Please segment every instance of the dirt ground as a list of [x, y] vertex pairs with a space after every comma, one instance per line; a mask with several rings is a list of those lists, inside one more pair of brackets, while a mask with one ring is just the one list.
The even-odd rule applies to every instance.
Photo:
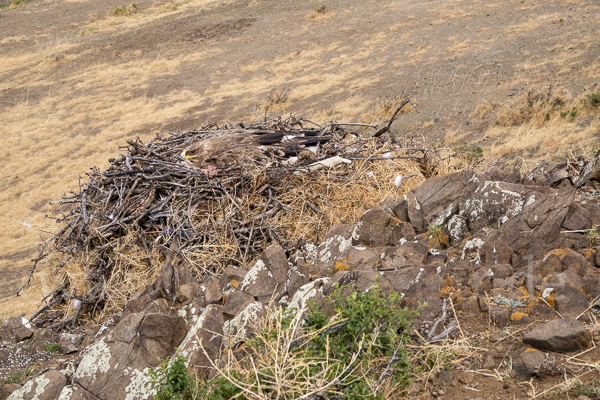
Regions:
[[[76, 188], [91, 166], [106, 167], [108, 158], [116, 156], [128, 138], [151, 138], [154, 133], [195, 128], [210, 119], [219, 122], [254, 121], [254, 106], [273, 117], [294, 112], [318, 121], [360, 121], [378, 124], [390, 115], [401, 96], [410, 96], [419, 108], [402, 116], [393, 126], [396, 133], [422, 135], [459, 149], [481, 146], [486, 157], [523, 158], [560, 157], [569, 151], [593, 151], [600, 129], [597, 111], [587, 110], [579, 104], [600, 80], [600, 42], [597, 38], [600, 4], [592, 1], [460, 1], [358, 1], [192, 0], [176, 2], [142, 0], [135, 4], [105, 0], [76, 0], [24, 1], [20, 7], [5, 0], [0, 6], [0, 143], [2, 154], [0, 170], [0, 213], [4, 223], [0, 233], [0, 268], [3, 278], [0, 284], [0, 318], [31, 311], [55, 283], [51, 274], [40, 274], [22, 298], [13, 299], [16, 288], [23, 282], [40, 245], [40, 237], [56, 228], [52, 220], [43, 218], [54, 209], [47, 203]], [[543, 111], [526, 109], [528, 92], [547, 95], [561, 112], [580, 107], [576, 118], [553, 117], [538, 123], [534, 117]]]

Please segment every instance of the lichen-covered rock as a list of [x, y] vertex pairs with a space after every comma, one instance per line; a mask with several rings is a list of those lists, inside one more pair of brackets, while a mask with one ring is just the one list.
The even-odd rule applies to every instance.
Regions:
[[237, 315], [232, 320], [224, 322], [223, 329], [223, 334], [225, 347], [230, 347], [242, 340], [249, 338], [256, 331], [259, 320], [266, 315], [266, 308], [262, 303], [254, 302], [249, 304]]
[[392, 233], [392, 228], [390, 227], [390, 223], [392, 216], [389, 212], [382, 207], [377, 206], [373, 206], [366, 211], [361, 217], [359, 223], [357, 224], [356, 239], [352, 239], [352, 245], [357, 246], [362, 246], [379, 247], [388, 245], [390, 241]]
[[230, 317], [234, 317], [244, 310], [247, 306], [256, 301], [253, 297], [247, 294], [240, 291], [235, 291], [228, 295], [225, 301], [223, 308], [223, 313]]
[[152, 395], [145, 388], [150, 379], [147, 375], [148, 369], [156, 365], [159, 357], [164, 358], [170, 356], [185, 334], [185, 320], [181, 317], [175, 317], [154, 313], [149, 314], [130, 314], [126, 316], [109, 332], [84, 351], [82, 358], [73, 377], [73, 382], [92, 394], [103, 400], [118, 398], [123, 399], [148, 399]]
[[221, 306], [213, 305], [209, 305], [204, 310], [201, 315], [195, 318], [194, 325], [189, 329], [185, 338], [180, 345], [181, 353], [186, 359], [187, 366], [198, 375], [205, 376], [214, 363], [216, 363], [220, 353], [223, 336], [224, 319]]
[[[98, 400], [99, 398], [88, 391], [84, 389], [78, 384], [73, 384], [64, 387], [60, 393], [58, 400]], [[129, 396], [129, 400], [134, 400], [134, 397]]]
[[56, 400], [67, 383], [66, 377], [56, 370], [51, 370], [30, 380], [22, 387], [10, 395], [7, 400]]
[[260, 259], [256, 261], [255, 265], [247, 272], [239, 288], [242, 291], [252, 296], [261, 302], [266, 303], [272, 299], [277, 300], [284, 294], [287, 279], [288, 263], [285, 253], [279, 245], [275, 244], [268, 247], [262, 254]]

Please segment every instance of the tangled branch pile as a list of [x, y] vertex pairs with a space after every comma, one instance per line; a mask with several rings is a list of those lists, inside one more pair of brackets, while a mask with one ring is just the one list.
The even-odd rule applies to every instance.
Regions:
[[[38, 263], [42, 262], [62, 278], [61, 283], [45, 298], [46, 304], [31, 319], [38, 319], [38, 325], [60, 327], [69, 323], [73, 326], [81, 315], [106, 316], [118, 311], [131, 296], [157, 278], [168, 255], [175, 253], [184, 260], [199, 281], [218, 274], [229, 264], [247, 266], [269, 243], [276, 241], [289, 251], [305, 241], [319, 241], [331, 224], [352, 221], [360, 217], [366, 208], [388, 196], [398, 196], [417, 186], [427, 177], [456, 170], [459, 161], [451, 157], [449, 149], [437, 150], [419, 141], [384, 135], [367, 139], [346, 127], [359, 124], [328, 124], [324, 126], [291, 116], [284, 120], [268, 119], [245, 127], [239, 124], [220, 127], [212, 123], [198, 130], [160, 135], [144, 145], [139, 139], [129, 141], [124, 155], [110, 160], [110, 166], [104, 173], [94, 167], [79, 190], [64, 196], [58, 204], [62, 217], [55, 220], [61, 227], [45, 244], [33, 266], [32, 275]], [[283, 131], [287, 134], [309, 134], [329, 137], [328, 141], [317, 148], [313, 158], [293, 165], [287, 159], [263, 155], [208, 173], [180, 159], [179, 154], [193, 142], [240, 127], [247, 130]], [[331, 157], [342, 157], [344, 162], [333, 168], [318, 163], [330, 164]]]

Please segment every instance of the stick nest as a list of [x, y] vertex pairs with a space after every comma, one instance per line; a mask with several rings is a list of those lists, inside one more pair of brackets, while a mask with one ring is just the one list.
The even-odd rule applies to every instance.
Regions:
[[[119, 312], [127, 300], [157, 279], [168, 254], [175, 253], [186, 262], [193, 275], [200, 281], [219, 275], [227, 265], [245, 266], [255, 261], [263, 249], [275, 241], [290, 252], [305, 242], [319, 242], [332, 224], [354, 222], [370, 205], [379, 203], [388, 196], [397, 197], [416, 187], [427, 178], [457, 170], [461, 163], [448, 149], [436, 149], [419, 140], [400, 138], [384, 134], [369, 138], [347, 128], [357, 124], [328, 124], [323, 126], [292, 116], [286, 119], [270, 119], [245, 127], [238, 125], [219, 126], [210, 124], [198, 130], [160, 135], [147, 143], [131, 139], [119, 158], [109, 160], [111, 165], [104, 173], [93, 167], [78, 191], [67, 194], [56, 204], [62, 217], [56, 219], [59, 229], [46, 243], [34, 263], [28, 284], [38, 264], [60, 276], [60, 283], [44, 299], [45, 305], [31, 318], [44, 327], [59, 328], [92, 318], [102, 320], [112, 313]], [[193, 142], [230, 129], [259, 129], [283, 131], [292, 135], [305, 131], [308, 123], [321, 136], [332, 136], [328, 142], [319, 146], [313, 159], [292, 165], [286, 160], [264, 155], [208, 173], [180, 159], [179, 154]], [[334, 167], [315, 170], [314, 163], [337, 156], [352, 161]], [[405, 177], [398, 188], [398, 176]]]

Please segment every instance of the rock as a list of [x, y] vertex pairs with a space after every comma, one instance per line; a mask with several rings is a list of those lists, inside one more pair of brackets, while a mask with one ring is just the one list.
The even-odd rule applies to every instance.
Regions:
[[201, 285], [206, 288], [203, 292], [206, 305], [220, 303], [223, 297], [223, 294], [220, 283], [216, 280], [212, 280], [212, 281], [205, 285]]
[[424, 229], [429, 225], [434, 222], [449, 209], [453, 209], [455, 204], [458, 204], [463, 198], [467, 198], [475, 189], [479, 179], [472, 171], [463, 171], [432, 178], [427, 180], [420, 186], [407, 194], [409, 219], [412, 225], [418, 230]]
[[565, 229], [570, 230], [581, 230], [586, 229], [591, 227], [591, 214], [586, 207], [585, 207], [579, 202], [572, 202], [568, 208], [568, 213], [562, 225]]
[[506, 233], [502, 232], [498, 230], [494, 230], [490, 236], [486, 239], [485, 244], [481, 247], [481, 252], [483, 256], [482, 260], [487, 266], [496, 265], [507, 265], [511, 263], [513, 252], [506, 240]]
[[584, 185], [588, 182], [592, 180], [596, 181], [600, 180], [600, 152], [598, 152], [593, 159], [589, 161], [585, 167], [581, 172], [579, 178], [575, 182], [576, 187], [580, 187]]
[[300, 268], [294, 265], [288, 272], [288, 278], [286, 284], [285, 289], [289, 297], [293, 297], [297, 290], [301, 287], [309, 283], [310, 283], [310, 279], [305, 274], [301, 272]]
[[493, 273], [491, 269], [487, 267], [482, 267], [473, 272], [470, 277], [468, 281], [469, 286], [472, 288], [473, 292], [479, 294], [490, 293], [492, 286], [491, 287]]
[[482, 369], [495, 369], [497, 365], [492, 355], [489, 352], [484, 355], [481, 366]]
[[489, 265], [489, 269], [492, 271], [494, 280], [497, 279], [504, 279], [512, 277], [513, 273], [513, 269], [510, 264], [491, 264], [493, 265]]
[[465, 298], [464, 298], [460, 300], [459, 304], [457, 305], [457, 309], [469, 314], [475, 314], [480, 312], [480, 309], [478, 300], [477, 296], [473, 296]]
[[17, 343], [30, 338], [34, 336], [34, 332], [33, 330], [22, 325], [21, 325], [13, 331], [14, 338]]
[[83, 340], [84, 335], [80, 334], [62, 333], [60, 334], [59, 335], [59, 340], [63, 342], [67, 342], [73, 344], [80, 344]]
[[565, 239], [560, 234], [562, 224], [568, 212], [568, 207], [575, 197], [575, 190], [569, 187], [565, 187], [561, 189], [537, 188], [534, 197], [529, 196], [521, 212], [500, 226], [499, 230], [506, 233], [507, 242], [514, 252], [518, 254], [525, 260], [532, 255], [534, 260], [539, 259], [550, 250], [561, 246]]
[[389, 245], [391, 234], [390, 222], [392, 215], [388, 211], [381, 207], [377, 206], [373, 206], [366, 210], [356, 225], [357, 228], [356, 233], [356, 239], [353, 238], [352, 245], [357, 246], [362, 246], [379, 247]]
[[188, 283], [181, 285], [177, 288], [176, 295], [178, 301], [183, 304], [189, 304], [196, 296], [196, 282], [191, 282], [193, 283]]
[[525, 325], [529, 324], [531, 320], [530, 319], [529, 313], [524, 309], [517, 309], [512, 312], [510, 316], [510, 320], [512, 325]]
[[555, 289], [555, 295], [552, 300], [553, 300], [555, 309], [564, 317], [577, 317], [587, 309], [589, 304], [586, 295], [576, 288], [572, 286], [563, 286]]
[[397, 247], [389, 247], [381, 256], [380, 269], [387, 270], [397, 270], [409, 266], [417, 266], [422, 265], [428, 252], [428, 247], [422, 243], [407, 242]]
[[73, 386], [76, 384], [89, 393], [82, 391], [78, 393], [79, 398], [88, 398], [92, 395], [104, 400], [119, 398], [143, 398], [149, 394], [144, 390], [150, 378], [147, 374], [148, 369], [157, 365], [159, 358], [165, 358], [171, 356], [185, 334], [185, 320], [181, 317], [175, 317], [157, 313], [145, 314], [132, 314], [126, 316], [108, 333], [82, 352], [82, 358], [73, 377]]
[[550, 321], [535, 328], [526, 334], [523, 338], [524, 343], [541, 350], [556, 352], [572, 352], [586, 349], [591, 344], [591, 335], [580, 321], [573, 319], [562, 319]]
[[261, 257], [249, 271], [245, 276], [240, 286], [240, 290], [252, 296], [261, 302], [268, 303], [273, 297], [276, 301], [284, 294], [287, 278], [288, 264], [286, 254], [279, 245], [275, 244], [266, 248]]
[[382, 208], [387, 211], [391, 214], [399, 219], [403, 222], [408, 222], [408, 203], [407, 199], [392, 199], [388, 197], [382, 202]]
[[3, 322], [0, 328], [0, 341], [7, 343], [17, 343], [33, 336], [35, 329], [29, 324], [28, 320], [22, 317], [11, 317]]
[[[72, 384], [63, 388], [60, 394], [59, 400], [98, 400], [99, 398], [94, 395], [77, 384]], [[146, 399], [145, 393], [138, 393], [140, 396], [136, 398], [142, 399]]]
[[547, 359], [547, 354], [533, 348], [528, 348], [523, 351], [516, 357], [513, 358], [514, 362], [513, 367], [516, 373], [518, 378], [522, 380], [527, 379], [531, 376], [535, 375], [537, 370], [541, 363]]
[[233, 287], [237, 289], [243, 280], [245, 275], [246, 275], [247, 271], [240, 267], [240, 268], [236, 267], [232, 265], [228, 265], [223, 271], [220, 281], [220, 284], [222, 288], [226, 287], [229, 282]]
[[500, 327], [503, 327], [508, 325], [510, 321], [511, 311], [510, 307], [502, 305], [490, 304], [490, 315], [492, 322], [493, 322]]
[[222, 307], [213, 305], [208, 305], [196, 320], [195, 324], [189, 329], [185, 338], [180, 346], [181, 354], [187, 359], [186, 364], [192, 371], [201, 376], [206, 377], [209, 370], [219, 357], [223, 338], [223, 328], [225, 321], [223, 320]]
[[79, 349], [78, 347], [68, 343], [61, 343], [59, 347], [62, 354], [69, 354], [74, 353], [79, 351]]
[[233, 319], [224, 323], [223, 330], [224, 344], [226, 348], [231, 347], [236, 343], [251, 337], [256, 330], [258, 321], [265, 317], [267, 312], [266, 308], [262, 303], [254, 302], [249, 304]]
[[467, 221], [465, 217], [460, 215], [453, 215], [447, 224], [447, 230], [451, 246], [458, 246], [464, 239], [468, 237], [469, 233], [468, 228]]
[[318, 247], [312, 246], [306, 246], [304, 260], [310, 267], [310, 271], [318, 276], [330, 276], [334, 274], [334, 266], [336, 261], [345, 260], [348, 253], [352, 247], [352, 243], [360, 238], [358, 231], [361, 225], [360, 221], [354, 225], [344, 224], [337, 224], [332, 226], [328, 231], [326, 236]]
[[67, 383], [66, 377], [56, 370], [51, 370], [30, 380], [22, 387], [18, 390], [12, 393], [7, 400], [56, 400]]
[[234, 317], [244, 310], [247, 306], [256, 301], [253, 297], [247, 294], [240, 291], [236, 291], [227, 296], [225, 301], [223, 309], [223, 313], [230, 317]]

